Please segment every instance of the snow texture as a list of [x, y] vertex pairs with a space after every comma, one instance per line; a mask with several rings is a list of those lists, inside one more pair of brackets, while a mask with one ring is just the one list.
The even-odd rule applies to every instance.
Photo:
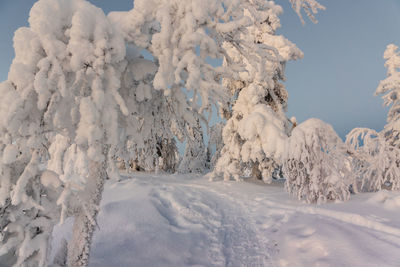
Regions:
[[[91, 261], [89, 266], [220, 266], [379, 266], [396, 266], [400, 260], [398, 252], [400, 248], [400, 215], [385, 204], [399, 199], [399, 192], [388, 192], [368, 193], [356, 195], [349, 202], [311, 206], [288, 198], [281, 182], [274, 182], [268, 186], [258, 183], [214, 182], [210, 184], [203, 176], [141, 174], [137, 173], [119, 182], [107, 182], [98, 222], [100, 230], [95, 234]], [[64, 229], [58, 228], [54, 235], [54, 243], [62, 239]]]

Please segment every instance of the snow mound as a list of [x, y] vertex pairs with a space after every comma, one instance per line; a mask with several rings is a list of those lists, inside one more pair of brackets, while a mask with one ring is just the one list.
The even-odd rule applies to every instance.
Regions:
[[373, 195], [369, 200], [368, 198], [368, 202], [374, 204], [378, 206], [382, 206], [385, 209], [395, 211], [399, 211], [400, 209], [400, 195], [397, 194], [397, 192], [391, 192], [386, 190], [382, 190]]

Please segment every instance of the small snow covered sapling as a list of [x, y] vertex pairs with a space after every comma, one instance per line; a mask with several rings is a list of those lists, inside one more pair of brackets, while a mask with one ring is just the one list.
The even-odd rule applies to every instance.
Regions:
[[348, 200], [350, 195], [349, 187], [353, 182], [352, 180], [345, 148], [343, 142], [330, 125], [318, 119], [309, 119], [294, 128], [288, 142], [284, 166], [284, 174], [286, 178], [285, 187], [290, 194], [296, 196], [299, 200], [303, 200], [309, 203], [316, 203], [320, 204], [325, 202], [338, 200], [343, 201]]
[[383, 189], [394, 190], [400, 190], [400, 170], [399, 166], [400, 158], [400, 149], [390, 144], [385, 137], [384, 131], [378, 133], [374, 130], [365, 128], [355, 128], [347, 135], [346, 143], [350, 152], [352, 161], [352, 169], [357, 178], [358, 191], [373, 192]]

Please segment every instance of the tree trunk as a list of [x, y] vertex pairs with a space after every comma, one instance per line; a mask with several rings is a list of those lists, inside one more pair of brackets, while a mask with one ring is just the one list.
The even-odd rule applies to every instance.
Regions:
[[69, 243], [68, 248], [68, 266], [73, 267], [81, 267], [88, 266], [89, 262], [89, 257], [92, 239], [96, 225], [96, 218], [99, 210], [99, 206], [101, 199], [105, 181], [107, 177], [106, 168], [106, 162], [98, 162], [90, 161], [89, 166], [89, 175], [88, 177], [85, 191], [80, 195], [83, 207], [75, 217], [73, 228], [72, 238]]

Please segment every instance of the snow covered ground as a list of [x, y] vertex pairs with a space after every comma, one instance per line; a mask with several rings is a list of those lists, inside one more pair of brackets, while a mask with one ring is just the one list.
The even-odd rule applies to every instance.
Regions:
[[[90, 266], [229, 266], [400, 266], [400, 192], [391, 192], [383, 191], [378, 193], [353, 195], [350, 201], [345, 203], [334, 203], [317, 206], [303, 204], [289, 197], [284, 190], [282, 183], [276, 182], [270, 186], [255, 182], [209, 182], [206, 177], [198, 176], [160, 175], [137, 173], [119, 182], [107, 182], [98, 220], [99, 228], [95, 234]], [[65, 230], [67, 226], [63, 225], [55, 230], [55, 244]]]

